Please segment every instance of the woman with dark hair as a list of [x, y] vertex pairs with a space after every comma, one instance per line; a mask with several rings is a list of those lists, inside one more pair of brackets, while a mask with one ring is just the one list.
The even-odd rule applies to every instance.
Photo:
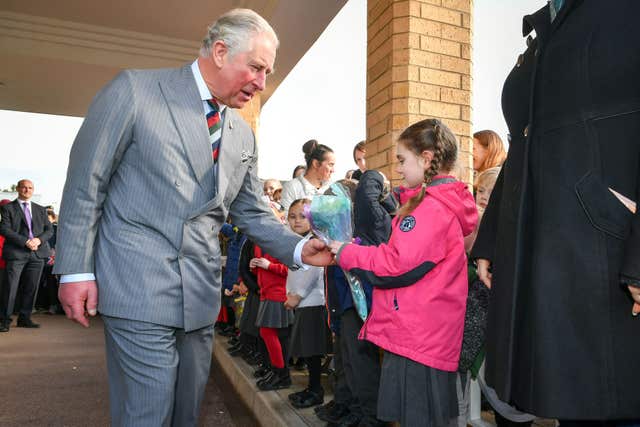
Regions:
[[306, 166], [304, 165], [297, 165], [294, 169], [292, 174], [292, 178], [294, 179], [299, 177], [299, 176], [304, 174], [306, 170]]
[[286, 183], [283, 188], [280, 202], [284, 210], [288, 210], [289, 206], [294, 200], [304, 198], [311, 198], [316, 195], [321, 194], [328, 188], [335, 164], [335, 156], [333, 150], [327, 146], [319, 143], [315, 140], [309, 140], [303, 145], [302, 150], [305, 154], [306, 170], [304, 174]]

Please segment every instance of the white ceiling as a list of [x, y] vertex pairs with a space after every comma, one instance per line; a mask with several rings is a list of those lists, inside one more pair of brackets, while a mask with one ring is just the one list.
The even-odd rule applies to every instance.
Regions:
[[264, 103], [280, 83], [316, 40], [347, 0], [111, 0], [107, 1], [85, 0], [45, 1], [41, 0], [3, 0], [0, 5], [0, 109], [67, 115], [83, 116], [92, 98], [98, 90], [122, 68], [147, 68], [180, 66], [193, 60], [208, 26], [221, 13], [235, 7], [247, 7], [255, 10], [267, 19], [278, 34], [281, 43], [276, 62], [276, 72], [268, 79], [268, 86], [261, 98]]

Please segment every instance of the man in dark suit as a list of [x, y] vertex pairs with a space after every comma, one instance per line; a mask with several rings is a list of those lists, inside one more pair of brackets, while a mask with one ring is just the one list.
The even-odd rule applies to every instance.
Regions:
[[40, 326], [31, 320], [31, 313], [37, 288], [44, 263], [50, 251], [47, 241], [51, 238], [53, 231], [52, 226], [47, 217], [45, 208], [31, 201], [34, 189], [33, 182], [23, 179], [17, 183], [18, 198], [1, 208], [0, 233], [5, 239], [3, 250], [3, 257], [6, 261], [7, 282], [0, 294], [0, 332], [8, 332], [19, 284], [22, 284], [20, 310], [17, 322], [17, 327], [36, 328]]

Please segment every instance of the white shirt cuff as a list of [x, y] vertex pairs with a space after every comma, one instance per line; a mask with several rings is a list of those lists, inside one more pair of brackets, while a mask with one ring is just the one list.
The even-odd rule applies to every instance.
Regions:
[[302, 249], [304, 245], [311, 237], [311, 235], [309, 235], [299, 241], [294, 250], [293, 259], [295, 265], [291, 267], [295, 270], [299, 269], [306, 270], [309, 268], [309, 265], [302, 263]]
[[61, 284], [73, 282], [88, 281], [95, 281], [95, 275], [91, 273], [79, 273], [77, 274], [70, 274], [62, 275], [60, 278], [59, 283]]

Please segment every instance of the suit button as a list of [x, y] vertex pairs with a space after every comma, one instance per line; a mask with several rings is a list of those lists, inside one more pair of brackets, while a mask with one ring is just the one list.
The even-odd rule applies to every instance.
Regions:
[[523, 134], [525, 138], [527, 138], [529, 134], [529, 125], [527, 125], [524, 129]]
[[524, 60], [524, 55], [522, 54], [521, 53], [518, 57], [516, 64], [516, 67], [520, 67], [523, 64]]
[[526, 43], [527, 47], [530, 47], [533, 41], [533, 39], [531, 35], [529, 35], [526, 40]]

